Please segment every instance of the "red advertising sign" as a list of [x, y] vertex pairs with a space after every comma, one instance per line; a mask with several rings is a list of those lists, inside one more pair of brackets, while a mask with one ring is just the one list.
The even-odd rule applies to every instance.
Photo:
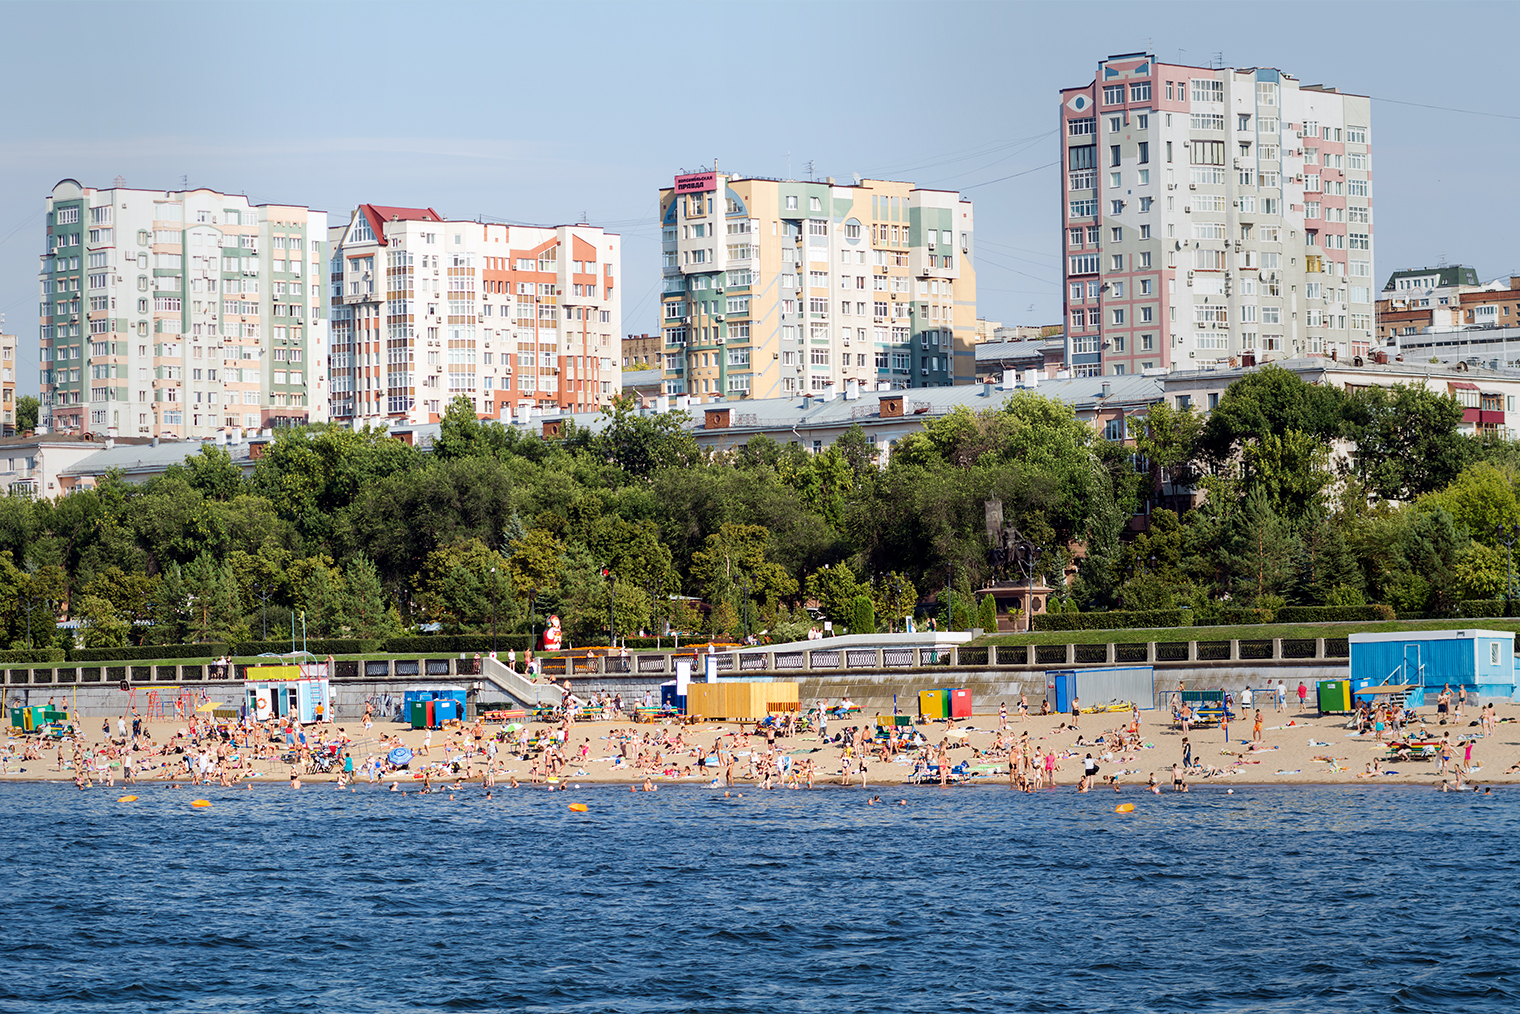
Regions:
[[675, 177], [675, 190], [677, 194], [697, 193], [717, 190], [716, 176], [714, 172], [701, 173], [684, 175]]

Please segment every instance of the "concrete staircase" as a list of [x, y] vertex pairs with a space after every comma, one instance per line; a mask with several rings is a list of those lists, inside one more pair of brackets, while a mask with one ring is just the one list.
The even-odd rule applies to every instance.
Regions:
[[481, 678], [526, 708], [534, 708], [541, 704], [558, 705], [561, 699], [561, 690], [555, 686], [536, 683], [515, 672], [500, 661], [483, 655], [480, 660], [481, 664]]

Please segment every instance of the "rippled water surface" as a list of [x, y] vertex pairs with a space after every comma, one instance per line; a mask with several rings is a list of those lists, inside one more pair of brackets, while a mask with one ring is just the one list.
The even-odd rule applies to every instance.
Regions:
[[[773, 792], [670, 788], [649, 795], [606, 788], [422, 796], [329, 789], [204, 790], [213, 807], [193, 811], [191, 789], [140, 788], [138, 803], [116, 803], [119, 791], [16, 784], [1, 787], [0, 1009], [80, 1011], [598, 1011], [665, 1012], [1351, 1011], [1514, 1010], [1518, 1007], [1516, 904], [1517, 791], [1486, 798], [1402, 788], [1212, 788], [1183, 795], [1045, 793], [1030, 797], [996, 789], [879, 789], [885, 803], [870, 807], [861, 791]], [[1132, 815], [1112, 812], [1119, 800], [1137, 805]]]

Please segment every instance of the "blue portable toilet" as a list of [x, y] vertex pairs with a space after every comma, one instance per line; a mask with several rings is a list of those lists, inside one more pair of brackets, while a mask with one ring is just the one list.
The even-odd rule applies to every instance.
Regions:
[[660, 689], [660, 704], [662, 708], [673, 708], [685, 714], [687, 695], [677, 693], [678, 686], [675, 680], [662, 683]]
[[1481, 700], [1516, 700], [1514, 633], [1479, 629], [1459, 630], [1427, 630], [1390, 633], [1357, 633], [1349, 636], [1351, 681], [1353, 690], [1382, 686], [1408, 686], [1406, 701], [1411, 706], [1422, 706], [1427, 696], [1433, 699], [1448, 684], [1455, 693], [1464, 687], [1477, 693]]
[[461, 718], [460, 709], [457, 701], [440, 697], [435, 702], [435, 720], [439, 726], [448, 721], [458, 720]]
[[400, 721], [411, 722], [411, 706], [413, 702], [434, 702], [434, 722], [441, 721], [438, 717], [438, 702], [443, 701], [453, 702], [456, 711], [450, 717], [463, 720], [467, 714], [467, 691], [463, 688], [452, 686], [440, 686], [427, 688], [416, 688], [405, 690], [403, 694], [403, 704]]

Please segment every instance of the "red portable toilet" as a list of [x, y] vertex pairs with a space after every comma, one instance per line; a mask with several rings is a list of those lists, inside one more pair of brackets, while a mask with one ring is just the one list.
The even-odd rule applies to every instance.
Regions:
[[952, 689], [950, 693], [950, 718], [968, 718], [972, 716], [972, 692], [968, 689]]
[[437, 727], [437, 724], [434, 700], [429, 700], [425, 702], [426, 704], [426, 724], [429, 729]]

